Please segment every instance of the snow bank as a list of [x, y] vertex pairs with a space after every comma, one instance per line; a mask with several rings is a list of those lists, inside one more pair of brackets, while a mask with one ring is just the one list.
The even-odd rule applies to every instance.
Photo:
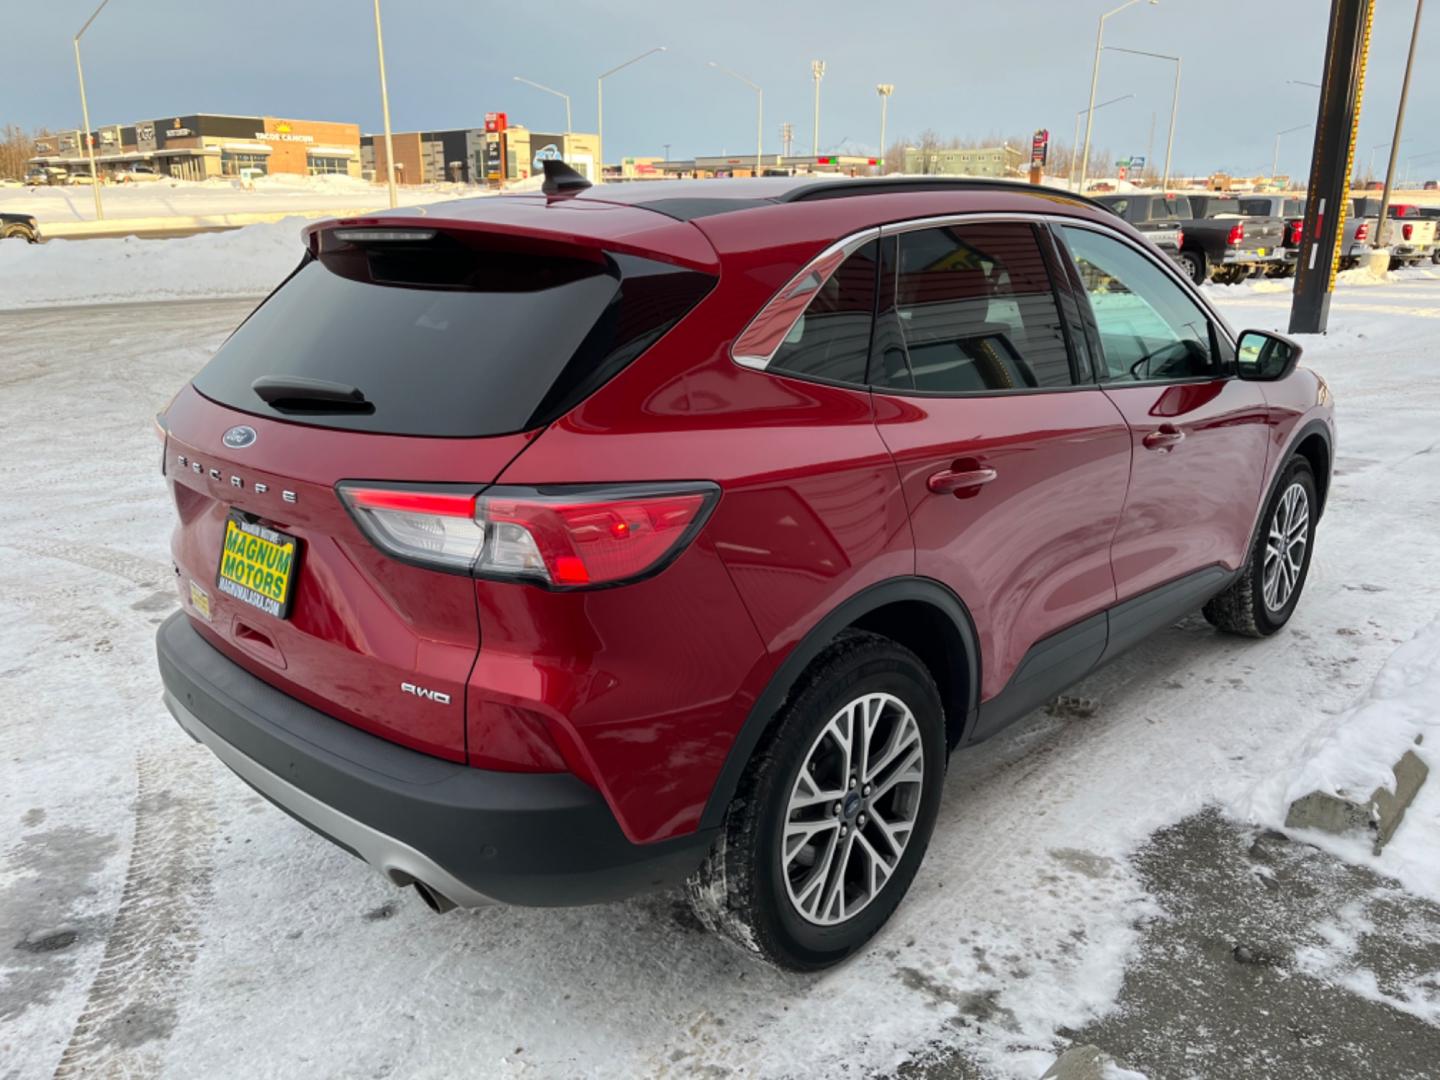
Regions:
[[76, 241], [55, 240], [39, 245], [0, 243], [0, 310], [104, 302], [265, 295], [294, 268], [303, 251], [299, 233], [307, 220], [294, 216], [275, 223], [167, 240], [144, 240], [133, 237]]
[[1282, 830], [1290, 802], [1313, 791], [1367, 795], [1381, 786], [1394, 791], [1393, 765], [1409, 749], [1424, 760], [1432, 773], [1382, 856], [1371, 855], [1368, 840], [1305, 831], [1304, 838], [1350, 861], [1363, 863], [1399, 879], [1409, 890], [1440, 901], [1440, 862], [1433, 857], [1440, 848], [1440, 746], [1440, 618], [1436, 618], [1392, 654], [1364, 698], [1312, 734], [1289, 763], [1255, 787], [1245, 805], [1237, 808], [1253, 822]]

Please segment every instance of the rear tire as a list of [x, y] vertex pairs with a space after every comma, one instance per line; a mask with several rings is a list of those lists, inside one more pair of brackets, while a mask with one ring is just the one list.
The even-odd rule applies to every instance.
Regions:
[[13, 225], [0, 232], [0, 239], [8, 239], [12, 238], [23, 239], [30, 243], [37, 243], [35, 235], [28, 228], [23, 225]]
[[1289, 621], [1303, 589], [1312, 553], [1319, 504], [1311, 465], [1301, 455], [1294, 455], [1287, 463], [1266, 509], [1244, 568], [1234, 583], [1207, 603], [1202, 610], [1205, 618], [1219, 630], [1244, 636], [1265, 637], [1275, 633]]
[[1198, 286], [1204, 283], [1209, 275], [1208, 259], [1203, 251], [1196, 249], [1185, 249], [1180, 252], [1178, 261], [1194, 284]]
[[889, 639], [872, 633], [848, 632], [823, 652], [803, 675], [748, 768], [727, 813], [723, 831], [703, 866], [686, 883], [691, 907], [704, 925], [783, 970], [814, 971], [830, 967], [856, 952], [881, 929], [908, 890], [933, 832], [946, 767], [945, 719], [939, 693], [926, 667], [913, 653]]

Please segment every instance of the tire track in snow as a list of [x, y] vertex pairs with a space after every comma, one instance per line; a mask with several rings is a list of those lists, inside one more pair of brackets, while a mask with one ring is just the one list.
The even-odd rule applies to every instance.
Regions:
[[144, 1077], [160, 1074], [166, 1038], [175, 1026], [182, 993], [198, 948], [203, 914], [211, 899], [210, 837], [214, 828], [211, 802], [204, 786], [188, 781], [194, 765], [179, 752], [162, 755], [145, 754], [139, 758], [134, 834], [123, 891], [103, 957], [54, 1075], [57, 1080], [94, 1075]]

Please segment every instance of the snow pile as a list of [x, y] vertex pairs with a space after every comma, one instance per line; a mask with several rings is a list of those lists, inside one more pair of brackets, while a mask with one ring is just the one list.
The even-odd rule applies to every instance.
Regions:
[[1257, 785], [1242, 810], [1251, 821], [1281, 830], [1291, 802], [1313, 791], [1364, 798], [1379, 787], [1395, 790], [1394, 765], [1407, 750], [1414, 750], [1432, 772], [1382, 856], [1370, 856], [1368, 841], [1350, 837], [1337, 837], [1306, 831], [1305, 838], [1349, 860], [1366, 863], [1401, 880], [1409, 890], [1440, 900], [1440, 867], [1433, 855], [1440, 847], [1440, 743], [1440, 618], [1435, 619], [1397, 649], [1380, 671], [1367, 695], [1311, 736], [1286, 766]]
[[133, 237], [76, 241], [56, 240], [40, 245], [0, 243], [0, 310], [119, 301], [265, 295], [295, 267], [303, 251], [299, 232], [307, 222], [301, 218], [287, 218], [275, 223], [167, 240], [146, 240]]

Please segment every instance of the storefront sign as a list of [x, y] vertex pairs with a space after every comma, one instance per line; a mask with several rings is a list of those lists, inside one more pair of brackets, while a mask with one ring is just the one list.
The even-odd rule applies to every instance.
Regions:
[[289, 142], [310, 144], [314, 142], [314, 135], [294, 133], [290, 123], [282, 121], [277, 121], [273, 132], [256, 132], [254, 137], [258, 140], [269, 142]]
[[503, 112], [489, 112], [485, 114], [485, 131], [488, 133], [497, 133], [504, 132], [507, 128], [507, 114]]
[[564, 161], [563, 136], [532, 133], [530, 137], [530, 145], [533, 151], [532, 166], [535, 171], [543, 170], [542, 162], [546, 160]]
[[1032, 138], [1031, 168], [1043, 168], [1047, 162], [1048, 154], [1049, 133], [1047, 129], [1040, 129], [1035, 132]]

